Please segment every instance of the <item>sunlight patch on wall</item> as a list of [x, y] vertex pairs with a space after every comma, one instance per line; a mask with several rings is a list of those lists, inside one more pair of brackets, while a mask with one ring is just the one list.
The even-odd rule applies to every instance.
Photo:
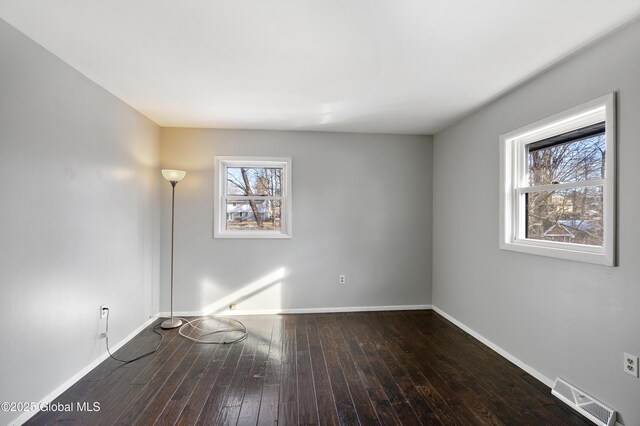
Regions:
[[[221, 297], [218, 296], [214, 285], [210, 281], [204, 280], [201, 284], [201, 294], [203, 306], [201, 310], [204, 315], [227, 312], [230, 305], [235, 304], [239, 305], [240, 310], [281, 309], [281, 289], [282, 285], [281, 280], [286, 277], [287, 273], [286, 268], [282, 267], [249, 283], [234, 291]], [[215, 297], [218, 298], [213, 302], [208, 301]]]

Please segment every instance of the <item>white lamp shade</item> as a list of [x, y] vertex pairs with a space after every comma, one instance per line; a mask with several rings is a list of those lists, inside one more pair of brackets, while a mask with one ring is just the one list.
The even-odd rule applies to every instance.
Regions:
[[178, 170], [166, 169], [162, 169], [161, 171], [163, 176], [167, 181], [174, 182], [178, 182], [182, 180], [185, 176], [186, 175], [186, 171]]

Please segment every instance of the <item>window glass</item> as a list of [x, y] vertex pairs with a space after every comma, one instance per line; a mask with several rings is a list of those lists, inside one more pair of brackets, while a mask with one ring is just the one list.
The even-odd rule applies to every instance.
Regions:
[[243, 200], [237, 201], [233, 201], [227, 201], [227, 206], [226, 210], [227, 214], [226, 227], [227, 230], [281, 230], [281, 202], [277, 200]]
[[280, 196], [282, 184], [282, 168], [261, 168], [229, 167], [227, 170], [227, 195], [258, 196]]
[[526, 193], [526, 237], [531, 239], [572, 243], [599, 246], [603, 246], [603, 188], [599, 186], [567, 189], [563, 190]]
[[606, 138], [604, 132], [589, 137], [571, 140], [538, 148], [536, 143], [528, 145], [528, 168], [529, 182], [530, 186], [601, 179], [605, 179], [606, 151]]

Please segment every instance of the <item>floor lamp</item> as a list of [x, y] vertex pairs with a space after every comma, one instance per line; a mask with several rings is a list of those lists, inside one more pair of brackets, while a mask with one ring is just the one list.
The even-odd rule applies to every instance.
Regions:
[[172, 329], [182, 325], [182, 321], [179, 319], [174, 319], [173, 314], [173, 292], [174, 270], [174, 222], [175, 200], [175, 187], [179, 181], [180, 181], [186, 176], [186, 171], [165, 169], [162, 169], [162, 174], [165, 179], [171, 183], [172, 187], [172, 201], [171, 224], [171, 244], [170, 287], [171, 295], [170, 299], [171, 309], [171, 314], [170, 318], [164, 321], [160, 326], [164, 329]]

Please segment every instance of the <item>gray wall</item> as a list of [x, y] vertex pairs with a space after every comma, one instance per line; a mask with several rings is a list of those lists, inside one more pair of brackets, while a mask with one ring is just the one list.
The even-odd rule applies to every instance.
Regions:
[[[435, 305], [492, 341], [549, 378], [563, 377], [620, 410], [626, 425], [640, 425], [640, 381], [624, 373], [622, 367], [623, 351], [640, 354], [640, 166], [640, 22], [635, 24], [582, 51], [518, 89], [435, 136], [434, 143], [434, 216], [433, 297]], [[608, 267], [498, 250], [499, 138], [501, 134], [590, 100], [612, 91], [618, 91], [619, 156], [619, 267]]]
[[[0, 312], [2, 317], [0, 360], [0, 401], [39, 401], [105, 352], [103, 339], [98, 338], [100, 323], [98, 316], [100, 303], [111, 306], [111, 342], [116, 343], [144, 323], [157, 308], [152, 305], [157, 296], [159, 241], [159, 218], [158, 127], [4, 22], [0, 21], [0, 240]], [[17, 417], [18, 413], [0, 413], [0, 424], [5, 424]]]
[[[432, 146], [431, 137], [359, 134], [188, 129], [162, 129], [161, 158], [163, 167], [188, 170], [187, 176], [176, 188], [175, 311], [215, 310], [217, 302], [232, 294], [242, 310], [281, 309], [431, 304], [431, 162]], [[213, 168], [215, 155], [231, 155], [293, 157], [293, 238], [289, 240], [212, 239], [214, 177]], [[168, 264], [164, 263], [161, 273], [161, 311], [168, 311]], [[162, 259], [169, 258], [170, 215], [163, 215], [162, 231]], [[170, 210], [171, 185], [163, 185], [163, 212]], [[346, 274], [347, 285], [338, 284], [338, 274]]]

